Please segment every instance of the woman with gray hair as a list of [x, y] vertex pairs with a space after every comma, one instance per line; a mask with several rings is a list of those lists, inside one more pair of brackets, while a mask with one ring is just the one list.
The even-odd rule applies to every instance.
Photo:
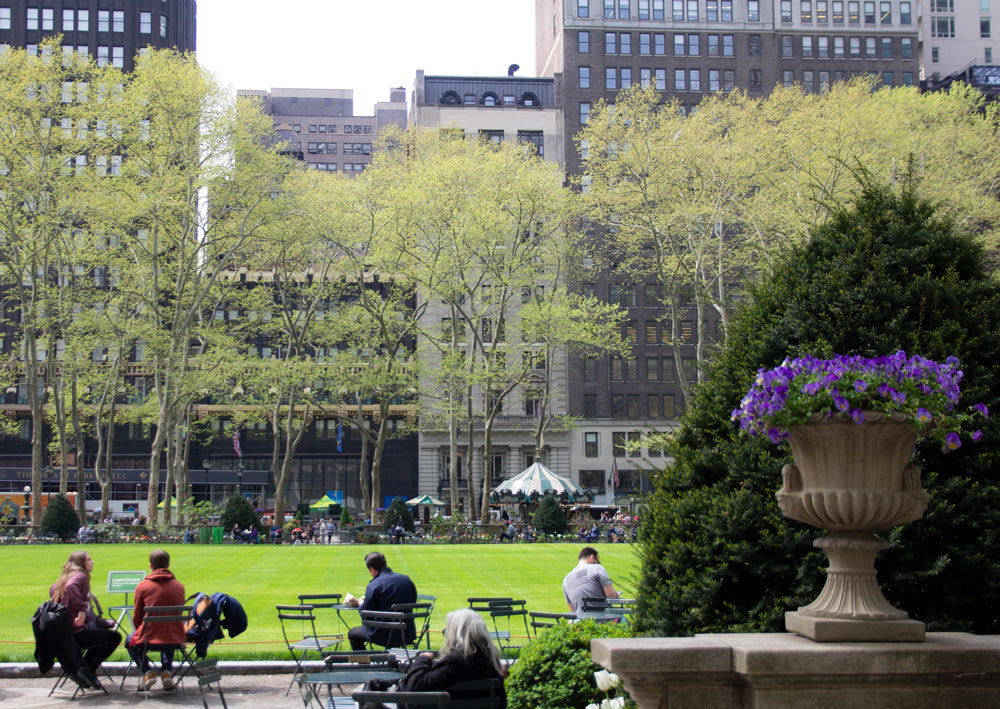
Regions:
[[[398, 684], [399, 691], [450, 691], [454, 699], [464, 698], [465, 694], [452, 692], [451, 687], [458, 682], [494, 678], [503, 680], [506, 670], [501, 666], [499, 650], [491, 638], [484, 621], [475, 611], [467, 608], [450, 611], [446, 617], [444, 640], [439, 659], [434, 661], [432, 652], [422, 653], [413, 660], [406, 675]], [[506, 708], [506, 696], [501, 683], [499, 693], [500, 703], [496, 706]]]

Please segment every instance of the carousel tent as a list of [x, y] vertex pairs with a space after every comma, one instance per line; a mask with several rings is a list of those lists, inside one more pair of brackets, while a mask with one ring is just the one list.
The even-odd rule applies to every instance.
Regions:
[[539, 462], [535, 462], [522, 472], [493, 489], [491, 495], [492, 499], [499, 502], [516, 501], [535, 499], [545, 494], [556, 494], [566, 502], [583, 501], [589, 501], [590, 497], [587, 492], [574, 482], [568, 478], [558, 475]]

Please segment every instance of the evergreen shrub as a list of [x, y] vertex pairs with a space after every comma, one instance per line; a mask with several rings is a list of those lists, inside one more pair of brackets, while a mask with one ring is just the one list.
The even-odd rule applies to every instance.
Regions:
[[568, 526], [566, 515], [558, 501], [553, 495], [543, 495], [532, 517], [532, 522], [536, 532], [543, 534], [562, 534], [566, 533]]
[[249, 500], [245, 496], [233, 494], [227, 499], [221, 515], [221, 524], [225, 530], [231, 529], [236, 523], [241, 530], [248, 529], [253, 526], [260, 530], [262, 529], [260, 517]]
[[[591, 703], [600, 704], [606, 695], [597, 689], [594, 672], [602, 669], [591, 660], [590, 641], [594, 638], [623, 638], [632, 636], [629, 626], [618, 623], [596, 623], [592, 620], [572, 623], [562, 623], [543, 630], [538, 637], [521, 650], [518, 661], [511, 666], [510, 675], [505, 684], [509, 709], [581, 709]], [[618, 695], [624, 694], [624, 690], [619, 690]]]
[[59, 494], [50, 498], [42, 516], [40, 527], [41, 533], [54, 535], [65, 541], [76, 536], [80, 525], [78, 516], [72, 504], [65, 495]]
[[402, 497], [398, 496], [391, 501], [390, 505], [385, 514], [384, 522], [387, 528], [396, 524], [397, 519], [405, 530], [412, 532], [414, 531], [414, 521], [410, 509], [406, 506], [405, 501]]

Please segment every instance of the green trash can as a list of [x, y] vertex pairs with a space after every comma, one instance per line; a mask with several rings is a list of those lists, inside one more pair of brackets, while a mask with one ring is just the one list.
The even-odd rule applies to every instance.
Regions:
[[212, 543], [217, 544], [221, 544], [223, 540], [223, 527], [211, 527], [212, 539]]
[[207, 527], [200, 527], [198, 530], [198, 540], [200, 544], [209, 544], [211, 541], [211, 528]]

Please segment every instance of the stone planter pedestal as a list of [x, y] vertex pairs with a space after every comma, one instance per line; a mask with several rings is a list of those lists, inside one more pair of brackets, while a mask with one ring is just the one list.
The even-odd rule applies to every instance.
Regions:
[[923, 643], [818, 643], [791, 633], [773, 634], [710, 634], [684, 638], [593, 639], [591, 643], [593, 661], [618, 675], [639, 709], [673, 709], [681, 707], [704, 709], [912, 709], [1000, 709], [1000, 636], [979, 636], [963, 633], [928, 633]]

